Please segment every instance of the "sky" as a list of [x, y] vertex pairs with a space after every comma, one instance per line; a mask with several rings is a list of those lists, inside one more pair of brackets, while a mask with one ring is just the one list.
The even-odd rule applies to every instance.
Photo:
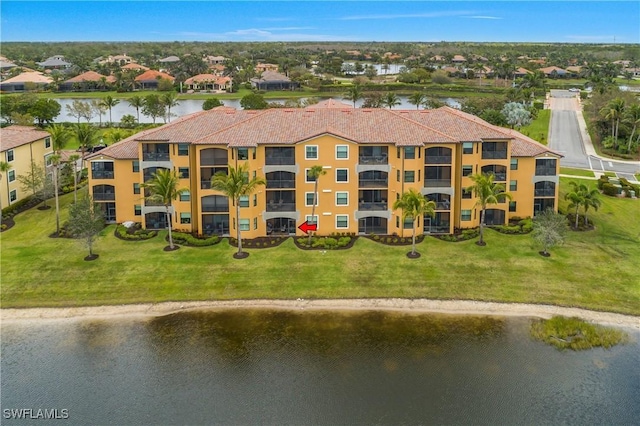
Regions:
[[640, 1], [393, 1], [192, 1], [134, 0], [126, 2], [110, 1], [18, 1], [0, 0], [0, 41], [62, 42], [67, 41], [291, 41], [370, 41], [425, 42], [454, 41], [487, 42], [631, 43], [640, 43]]

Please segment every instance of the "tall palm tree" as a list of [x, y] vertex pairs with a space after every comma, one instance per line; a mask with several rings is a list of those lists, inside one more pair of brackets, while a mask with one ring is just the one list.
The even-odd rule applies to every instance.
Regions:
[[630, 153], [633, 140], [633, 138], [640, 123], [640, 104], [632, 104], [626, 109], [624, 117], [624, 123], [632, 125], [632, 130], [629, 137], [627, 149]]
[[505, 191], [505, 187], [503, 184], [494, 182], [495, 176], [493, 173], [483, 173], [470, 175], [473, 185], [469, 186], [465, 191], [473, 191], [477, 199], [475, 207], [481, 207], [480, 228], [480, 239], [477, 244], [482, 246], [486, 245], [483, 238], [483, 234], [485, 223], [485, 213], [488, 204], [496, 204], [506, 198], [510, 200], [512, 199], [511, 195]]
[[436, 206], [435, 202], [426, 199], [420, 192], [413, 188], [411, 188], [402, 194], [400, 198], [395, 201], [392, 207], [394, 210], [401, 209], [403, 222], [408, 218], [412, 218], [412, 247], [411, 256], [415, 257], [416, 253], [415, 233], [416, 233], [416, 219], [425, 215], [434, 216]]
[[625, 102], [622, 98], [617, 98], [612, 100], [601, 110], [601, 114], [603, 115], [605, 119], [611, 120], [613, 144], [614, 149], [617, 149], [618, 141], [618, 136], [619, 124], [624, 115], [625, 111]]
[[86, 123], [82, 123], [75, 126], [75, 135], [78, 139], [81, 150], [81, 157], [83, 162], [84, 160], [86, 150], [91, 148], [94, 144], [97, 138], [98, 129], [91, 125]]
[[54, 152], [60, 154], [61, 150], [65, 147], [71, 136], [70, 132], [64, 125], [60, 124], [51, 124], [45, 129], [51, 136], [51, 141]]
[[256, 177], [249, 179], [248, 165], [246, 163], [235, 168], [230, 166], [228, 174], [221, 172], [216, 173], [213, 177], [211, 183], [211, 188], [223, 193], [233, 200], [236, 208], [235, 217], [236, 215], [236, 237], [238, 244], [238, 251], [235, 257], [240, 258], [244, 257], [242, 250], [242, 244], [240, 226], [240, 197], [250, 194], [256, 190], [259, 186], [266, 185], [266, 181], [262, 178]]
[[68, 161], [72, 166], [73, 170], [74, 186], [74, 203], [77, 203], [77, 192], [78, 180], [77, 161], [81, 158], [78, 154], [73, 154], [69, 156]]
[[425, 103], [425, 102], [427, 98], [426, 94], [421, 92], [413, 92], [408, 98], [408, 102], [414, 105], [416, 105], [416, 109], [419, 109], [420, 106]]
[[52, 167], [52, 177], [54, 188], [54, 193], [56, 213], [56, 236], [58, 236], [60, 232], [59, 195], [59, 170], [60, 162], [61, 158], [59, 154], [54, 154], [49, 157]]
[[144, 105], [144, 98], [140, 96], [136, 95], [128, 99], [128, 103], [133, 107], [136, 109], [138, 123], [139, 123], [140, 107], [141, 109]]
[[589, 208], [593, 207], [596, 212], [601, 205], [600, 194], [599, 189], [595, 188], [589, 189], [588, 188], [584, 194], [583, 206], [585, 214], [585, 226], [588, 226], [588, 220], [587, 213]]
[[116, 99], [109, 95], [106, 96], [106, 97], [102, 99], [101, 104], [109, 110], [109, 120], [111, 124], [112, 122], [112, 108], [116, 106], [120, 101]]
[[[318, 185], [319, 177], [326, 174], [326, 172], [321, 165], [312, 166], [307, 175], [314, 180], [314, 193], [311, 218], [317, 225], [317, 221], [315, 219], [315, 209], [317, 204], [318, 192]], [[308, 236], [308, 245], [311, 245], [312, 233], [310, 232]]]
[[382, 104], [389, 107], [389, 109], [393, 109], [393, 106], [401, 105], [401, 102], [399, 98], [395, 93], [391, 92], [387, 92], [383, 98], [382, 100]]
[[585, 184], [579, 184], [575, 182], [570, 182], [572, 189], [571, 191], [565, 194], [565, 200], [570, 202], [568, 208], [575, 208], [575, 222], [574, 229], [578, 229], [579, 209], [585, 202], [585, 194], [589, 191]]
[[362, 99], [364, 95], [361, 86], [357, 84], [355, 84], [347, 89], [347, 92], [343, 95], [343, 99], [352, 101], [353, 103], [354, 108], [356, 108], [356, 102], [361, 99]]
[[[13, 166], [9, 163], [4, 161], [0, 161], [0, 183], [4, 174], [8, 172], [12, 167]], [[2, 223], [2, 200], [0, 196], [0, 226]]]
[[179, 105], [176, 92], [172, 91], [171, 91], [164, 93], [161, 97], [161, 101], [165, 106], [167, 110], [167, 121], [170, 122], [171, 120], [171, 108], [176, 106]]
[[169, 247], [172, 251], [175, 248], [172, 237], [172, 225], [170, 209], [172, 202], [180, 197], [180, 195], [189, 190], [185, 188], [178, 189], [180, 178], [178, 174], [175, 170], [162, 169], [158, 169], [151, 178], [140, 186], [148, 190], [149, 195], [144, 197], [147, 201], [162, 203], [165, 207], [168, 230], [169, 242]]

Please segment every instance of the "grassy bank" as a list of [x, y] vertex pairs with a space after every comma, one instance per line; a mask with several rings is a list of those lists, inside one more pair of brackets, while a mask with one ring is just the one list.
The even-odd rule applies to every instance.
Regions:
[[[250, 298], [355, 298], [386, 297], [456, 299], [554, 304], [640, 315], [640, 282], [638, 278], [638, 260], [640, 256], [640, 223], [636, 220], [639, 204], [636, 200], [604, 198], [599, 212], [590, 212], [590, 217], [597, 223], [597, 230], [584, 233], [570, 233], [566, 245], [552, 249], [550, 258], [541, 257], [530, 235], [504, 235], [491, 230], [486, 232], [487, 247], [477, 247], [473, 241], [454, 243], [428, 238], [417, 246], [423, 257], [412, 261], [404, 255], [411, 248], [386, 246], [361, 237], [352, 249], [341, 251], [302, 251], [289, 239], [279, 247], [266, 249], [249, 249], [250, 258], [236, 261], [232, 256], [236, 249], [225, 240], [216, 246], [200, 248], [182, 247], [174, 252], [164, 252], [164, 235], [142, 242], [129, 242], [114, 238], [114, 225], [106, 228], [96, 242], [95, 251], [101, 255], [97, 261], [85, 262], [86, 249], [78, 241], [48, 238], [55, 225], [55, 211], [33, 209], [15, 217], [16, 226], [1, 234], [2, 252], [1, 264], [2, 307], [70, 306], [187, 300]], [[73, 199], [71, 194], [63, 197], [62, 204], [66, 206]]]

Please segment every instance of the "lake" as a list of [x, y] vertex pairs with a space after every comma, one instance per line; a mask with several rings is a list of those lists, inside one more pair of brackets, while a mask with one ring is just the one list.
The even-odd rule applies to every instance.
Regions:
[[239, 309], [185, 312], [150, 319], [73, 320], [2, 324], [2, 424], [28, 424], [23, 420], [8, 420], [6, 409], [64, 410], [69, 419], [50, 423], [82, 425], [117, 424], [331, 425], [464, 424], [474, 425], [561, 424], [636, 424], [640, 416], [640, 332], [631, 331], [631, 343], [608, 350], [560, 351], [529, 338], [531, 319], [478, 316], [462, 316], [369, 311], [346, 312]]

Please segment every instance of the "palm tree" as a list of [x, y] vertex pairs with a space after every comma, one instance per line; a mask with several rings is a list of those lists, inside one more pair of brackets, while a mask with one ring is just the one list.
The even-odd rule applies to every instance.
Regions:
[[640, 104], [631, 104], [625, 112], [624, 119], [624, 123], [632, 125], [632, 130], [629, 139], [628, 144], [627, 151], [630, 152], [634, 136], [638, 127], [640, 124]]
[[178, 174], [175, 170], [162, 169], [158, 169], [151, 178], [140, 186], [148, 190], [149, 194], [145, 199], [152, 202], [158, 202], [164, 205], [166, 212], [166, 219], [168, 228], [169, 244], [170, 251], [175, 249], [172, 238], [172, 229], [171, 214], [170, 210], [172, 201], [177, 199], [185, 192], [189, 190], [185, 188], [178, 189], [180, 178]]
[[391, 92], [387, 92], [385, 96], [384, 96], [382, 100], [382, 104], [389, 107], [391, 110], [393, 106], [401, 105], [401, 102], [399, 98], [395, 93]]
[[70, 132], [68, 130], [64, 125], [60, 124], [51, 124], [45, 129], [51, 136], [51, 140], [53, 149], [58, 155], [60, 152], [65, 147], [71, 136]]
[[144, 98], [140, 96], [136, 95], [128, 99], [128, 103], [133, 107], [136, 109], [137, 115], [137, 120], [139, 124], [139, 118], [140, 110], [144, 105]]
[[363, 91], [360, 85], [356, 84], [347, 89], [347, 92], [344, 94], [343, 99], [352, 101], [354, 106], [355, 109], [356, 107], [356, 102], [361, 99], [363, 98]]
[[162, 103], [164, 104], [167, 109], [167, 116], [168, 120], [166, 121], [170, 122], [171, 118], [171, 108], [176, 106], [179, 105], [176, 92], [172, 91], [163, 94], [161, 98]]
[[[7, 173], [12, 167], [13, 166], [9, 163], [4, 161], [0, 161], [0, 183], [1, 181], [4, 173]], [[0, 226], [2, 223], [2, 199], [0, 196]]]
[[106, 97], [102, 99], [101, 104], [109, 110], [109, 118], [110, 124], [112, 121], [112, 107], [116, 106], [120, 101], [116, 99], [109, 95], [106, 96]]
[[619, 124], [624, 115], [625, 109], [625, 102], [622, 98], [617, 98], [612, 100], [601, 110], [601, 114], [604, 115], [605, 119], [611, 120], [613, 144], [614, 149], [617, 149], [618, 135]]
[[420, 106], [425, 103], [425, 102], [427, 98], [426, 94], [421, 92], [413, 92], [408, 98], [408, 102], [414, 105], [416, 105], [416, 109], [419, 109]]
[[77, 201], [77, 195], [78, 177], [77, 164], [77, 160], [81, 158], [78, 154], [73, 154], [68, 157], [68, 162], [72, 164], [74, 181], [74, 203], [78, 202]]
[[[308, 174], [309, 178], [314, 179], [314, 199], [312, 207], [312, 211], [311, 218], [317, 225], [317, 221], [315, 219], [315, 208], [317, 204], [318, 192], [317, 194], [318, 188], [318, 183], [319, 177], [326, 174], [326, 172], [321, 165], [315, 165], [309, 170]], [[310, 231], [308, 238], [308, 245], [311, 245], [312, 234]]]
[[587, 212], [590, 207], [593, 207], [597, 211], [601, 204], [600, 196], [600, 192], [597, 188], [587, 189], [587, 190], [584, 194], [583, 206], [585, 213], [585, 226], [588, 226], [588, 221]]
[[575, 224], [574, 229], [578, 229], [579, 210], [580, 206], [584, 205], [585, 199], [585, 194], [589, 191], [585, 184], [579, 184], [575, 182], [570, 182], [572, 190], [565, 195], [565, 200], [571, 201], [568, 208], [575, 208]]
[[394, 210], [401, 209], [403, 222], [408, 218], [412, 218], [412, 246], [411, 257], [416, 257], [415, 237], [416, 229], [416, 222], [417, 218], [426, 214], [433, 217], [436, 206], [435, 202], [428, 200], [419, 192], [415, 188], [410, 188], [408, 191], [404, 192], [400, 198], [395, 201], [392, 207]]
[[238, 252], [234, 257], [239, 258], [247, 257], [242, 251], [242, 244], [240, 226], [240, 197], [250, 194], [256, 190], [258, 186], [265, 185], [266, 181], [262, 178], [256, 177], [249, 179], [248, 166], [246, 163], [236, 168], [230, 166], [229, 173], [219, 172], [214, 175], [211, 182], [211, 188], [222, 192], [234, 201], [236, 208], [236, 237], [238, 244]]
[[84, 160], [86, 150], [92, 147], [97, 137], [97, 128], [87, 123], [84, 123], [76, 125], [75, 130], [75, 135], [78, 139], [81, 150], [81, 157], [84, 162]]
[[503, 184], [494, 182], [495, 176], [493, 173], [483, 173], [481, 174], [474, 174], [469, 177], [475, 183], [467, 188], [466, 191], [473, 191], [477, 199], [475, 207], [481, 207], [480, 228], [480, 239], [477, 244], [482, 246], [486, 245], [483, 238], [483, 233], [485, 222], [485, 213], [488, 204], [496, 204], [505, 198], [511, 200], [512, 198], [510, 194], [505, 191], [505, 187]]
[[60, 230], [60, 225], [59, 202], [59, 170], [60, 162], [61, 158], [59, 154], [54, 154], [49, 157], [52, 167], [52, 178], [54, 186], [54, 191], [56, 214], [56, 236], [59, 236]]

